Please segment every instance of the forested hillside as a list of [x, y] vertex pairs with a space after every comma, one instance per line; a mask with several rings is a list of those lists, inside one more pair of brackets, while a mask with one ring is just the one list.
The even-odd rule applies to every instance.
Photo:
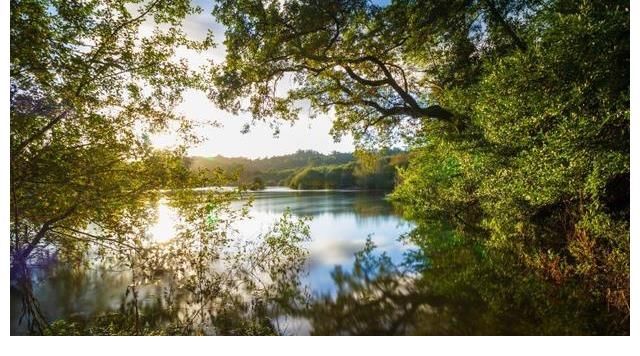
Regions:
[[296, 189], [343, 189], [348, 188], [386, 190], [391, 189], [395, 186], [397, 169], [405, 166], [407, 162], [407, 154], [398, 149], [391, 149], [382, 152], [375, 157], [369, 158], [367, 164], [352, 153], [334, 152], [330, 154], [324, 154], [311, 150], [300, 150], [292, 154], [255, 159], [240, 157], [231, 158], [222, 156], [206, 157], [191, 157], [187, 160], [190, 168], [195, 171], [201, 170], [206, 175], [213, 175], [217, 172], [222, 172], [230, 184], [245, 185], [253, 189], [259, 189], [265, 186], [286, 186]]

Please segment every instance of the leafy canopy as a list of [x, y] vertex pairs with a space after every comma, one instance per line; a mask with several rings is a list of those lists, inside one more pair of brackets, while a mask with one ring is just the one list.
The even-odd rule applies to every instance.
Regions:
[[[221, 106], [235, 110], [247, 109], [258, 119], [295, 120], [302, 106], [334, 114], [334, 135], [351, 132], [360, 146], [388, 145], [404, 138], [411, 145], [409, 165], [400, 175], [401, 183], [393, 196], [419, 225], [412, 238], [424, 248], [425, 256], [438, 253], [428, 248], [443, 234], [469, 243], [483, 257], [471, 263], [467, 272], [470, 276], [479, 262], [494, 272], [485, 276], [502, 275], [505, 263], [512, 267], [506, 278], [515, 283], [524, 281], [518, 292], [527, 304], [527, 288], [542, 306], [555, 295], [568, 296], [576, 317], [591, 321], [585, 332], [628, 333], [629, 293], [629, 1], [545, 1], [491, 0], [461, 1], [394, 1], [383, 7], [363, 1], [244, 1], [220, 1], [213, 14], [226, 26], [227, 59], [213, 71], [211, 95]], [[489, 293], [483, 295], [489, 305], [494, 297]], [[544, 317], [546, 306], [534, 311]], [[517, 308], [518, 301], [500, 306]], [[426, 280], [436, 288], [442, 282]], [[445, 227], [451, 230], [448, 234], [437, 232]], [[483, 283], [497, 283], [489, 277]]]
[[506, 46], [525, 48], [524, 41], [517, 36], [514, 29], [535, 5], [537, 1], [435, 1], [429, 2], [395, 1], [383, 8], [366, 1], [218, 1], [213, 14], [226, 26], [225, 41], [227, 52], [226, 61], [212, 72], [211, 96], [219, 105], [232, 111], [249, 110], [256, 119], [278, 119], [295, 120], [305, 102], [317, 112], [335, 111], [334, 135], [338, 137], [347, 130], [363, 143], [372, 137], [388, 143], [388, 139], [409, 134], [419, 128], [420, 122], [427, 118], [459, 124], [456, 112], [441, 105], [438, 92], [449, 86], [473, 80], [478, 68], [479, 57], [503, 51]]
[[[187, 142], [192, 142], [191, 123], [171, 110], [181, 99], [182, 91], [196, 85], [197, 76], [175, 54], [179, 46], [199, 51], [212, 46], [210, 36], [199, 42], [188, 40], [181, 28], [182, 18], [199, 10], [187, 1], [60, 1], [16, 0], [11, 2], [11, 99], [11, 231], [13, 255], [17, 261], [28, 258], [34, 248], [49, 244], [74, 250], [74, 239], [84, 240], [90, 237], [77, 234], [90, 223], [98, 225], [115, 241], [121, 241], [147, 219], [148, 212], [143, 201], [155, 195], [154, 189], [182, 187], [190, 178], [182, 163], [182, 150], [160, 152], [151, 147], [148, 135], [173, 125], [181, 128]], [[151, 33], [142, 35], [147, 28]]]

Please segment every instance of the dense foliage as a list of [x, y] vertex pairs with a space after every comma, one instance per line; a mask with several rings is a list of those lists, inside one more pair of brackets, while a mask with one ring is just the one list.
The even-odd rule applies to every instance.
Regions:
[[[145, 213], [139, 201], [157, 195], [152, 189], [179, 187], [188, 180], [181, 150], [161, 152], [153, 149], [143, 132], [154, 132], [182, 119], [169, 110], [180, 101], [182, 91], [194, 85], [193, 75], [186, 65], [172, 58], [179, 44], [199, 51], [211, 45], [209, 38], [200, 43], [187, 40], [178, 25], [180, 19], [196, 10], [187, 2], [154, 2], [142, 5], [132, 11], [133, 4], [118, 2], [107, 4], [95, 1], [80, 3], [70, 2], [17, 0], [11, 2], [11, 219], [12, 257], [25, 260], [39, 244], [54, 244], [61, 248], [69, 238], [82, 238], [72, 233], [91, 222], [105, 227], [116, 235], [130, 231]], [[166, 31], [157, 30], [152, 35], [141, 38], [138, 32], [148, 15], [166, 27]], [[126, 223], [120, 216], [125, 212], [131, 217]], [[184, 126], [186, 131], [190, 123], [185, 121]]]
[[[630, 309], [629, 266], [630, 185], [629, 2], [622, 0], [395, 0], [381, 6], [365, 0], [219, 0], [212, 14], [225, 28], [225, 60], [196, 72], [178, 52], [203, 53], [214, 45], [211, 35], [195, 42], [182, 29], [185, 18], [201, 11], [189, 1], [103, 1], [11, 0], [10, 49], [10, 230], [12, 292], [20, 296], [30, 332], [53, 334], [278, 334], [274, 321], [284, 313], [305, 317], [316, 334], [628, 334]], [[301, 246], [310, 236], [307, 223], [286, 213], [270, 230], [250, 242], [233, 240], [233, 223], [247, 212], [230, 206], [243, 192], [187, 189], [198, 186], [227, 184], [232, 175], [239, 185], [258, 190], [269, 184], [285, 184], [295, 188], [395, 188], [391, 196], [417, 226], [407, 237], [417, 247], [400, 266], [375, 253], [372, 243], [357, 255], [352, 271], [334, 270], [337, 295], [306, 296], [300, 281], [306, 254]], [[351, 133], [357, 142], [357, 154], [303, 152], [259, 160], [185, 157], [186, 146], [198, 140], [192, 121], [173, 113], [185, 90], [206, 90], [215, 103], [231, 112], [249, 111], [255, 120], [295, 121], [303, 108], [334, 117], [334, 138]], [[128, 280], [119, 310], [75, 320], [47, 321], [32, 293], [32, 267], [52, 260], [76, 269], [89, 268], [98, 259], [104, 268], [125, 268]], [[159, 203], [177, 210], [181, 220], [173, 239], [158, 244], [147, 231]], [[185, 145], [171, 151], [154, 149], [147, 135], [176, 127]], [[408, 144], [409, 153], [370, 154], [398, 143]], [[148, 304], [150, 295], [161, 296]]]
[[559, 1], [544, 6], [530, 20], [520, 34], [529, 45], [526, 51], [517, 51], [483, 61], [477, 81], [442, 93], [441, 102], [454, 111], [463, 113], [470, 118], [464, 131], [447, 133], [427, 125], [415, 148], [420, 153], [403, 175], [404, 183], [394, 196], [413, 207], [409, 214], [424, 222], [440, 216], [455, 221], [457, 229], [463, 232], [468, 224], [481, 228], [484, 240], [480, 246], [490, 252], [520, 257], [518, 261], [541, 280], [558, 287], [550, 289], [549, 293], [563, 293], [579, 314], [593, 313], [598, 323], [597, 332], [625, 331], [629, 309], [629, 110], [628, 13], [624, 4], [591, 2], [581, 3]]
[[[256, 118], [294, 120], [303, 99], [319, 112], [335, 111], [334, 134], [351, 132], [362, 146], [384, 145], [401, 138], [411, 143], [410, 163], [392, 197], [403, 204], [407, 215], [419, 224], [411, 239], [424, 248], [425, 261], [443, 261], [439, 256], [466, 255], [464, 268], [446, 277], [433, 275], [434, 267], [424, 267], [422, 283], [431, 291], [463, 289], [471, 283], [476, 284], [474, 295], [487, 304], [489, 313], [482, 317], [506, 320], [509, 313], [526, 310], [528, 320], [548, 320], [552, 325], [536, 329], [541, 333], [629, 333], [629, 1], [517, 0], [392, 1], [388, 6], [377, 6], [365, 1], [244, 1], [221, 1], [214, 13], [226, 27], [227, 61], [213, 72], [212, 97], [221, 105], [235, 110], [248, 109]], [[295, 85], [288, 90], [270, 90], [285, 78], [293, 78]]]
[[[200, 177], [189, 170], [184, 159], [185, 146], [198, 141], [190, 120], [173, 113], [185, 90], [201, 87], [199, 75], [178, 54], [179, 50], [198, 54], [212, 47], [211, 35], [197, 42], [187, 38], [181, 25], [185, 17], [202, 11], [188, 1], [97, 1], [11, 0], [10, 127], [11, 176], [10, 197], [11, 293], [22, 300], [22, 311], [12, 319], [26, 323], [28, 333], [136, 334], [145, 333], [275, 333], [256, 318], [274, 296], [295, 289], [295, 274], [305, 253], [297, 245], [306, 234], [304, 223], [287, 215], [256, 242], [242, 246], [247, 253], [239, 257], [229, 237], [232, 222], [244, 215], [244, 210], [232, 209], [229, 204], [239, 193], [198, 192], [183, 188], [224, 182], [220, 176]], [[76, 271], [97, 267], [128, 271], [120, 310], [77, 323], [51, 322], [33, 294], [33, 269], [54, 264]], [[183, 223], [169, 242], [159, 244], [148, 231], [157, 218], [157, 204], [168, 204], [178, 211]], [[171, 127], [176, 128], [185, 145], [173, 150], [157, 150], [150, 144], [149, 135]], [[143, 302], [145, 290], [165, 282], [157, 308], [168, 305], [159, 324], [150, 324], [154, 308]], [[214, 264], [227, 266], [233, 273], [219, 271]], [[260, 272], [260, 279], [249, 277]], [[258, 255], [263, 264], [254, 263]], [[277, 252], [275, 246], [287, 247]]]

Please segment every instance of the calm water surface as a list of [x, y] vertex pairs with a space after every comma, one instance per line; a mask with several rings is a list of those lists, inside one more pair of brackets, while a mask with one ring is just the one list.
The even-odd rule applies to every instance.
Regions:
[[[310, 217], [311, 240], [305, 245], [309, 252], [308, 275], [304, 277], [304, 282], [313, 293], [333, 293], [335, 288], [330, 274], [339, 264], [347, 271], [351, 269], [355, 253], [363, 248], [369, 236], [381, 252], [386, 252], [394, 262], [401, 262], [403, 255], [412, 247], [398, 240], [401, 235], [411, 230], [412, 225], [401, 218], [384, 198], [384, 193], [340, 190], [312, 191], [298, 191], [277, 187], [271, 187], [254, 194], [255, 199], [250, 210], [250, 218], [237, 223], [239, 238], [251, 238], [267, 231], [288, 208], [293, 215]], [[65, 270], [50, 268], [35, 271], [34, 291], [47, 318], [53, 320], [117, 309], [131, 277], [125, 272], [110, 272], [91, 270], [83, 275], [73, 275]], [[171, 208], [162, 204], [158, 207], [159, 221], [151, 230], [153, 237], [160, 241], [171, 238], [174, 224], [178, 218]], [[12, 334], [21, 333], [21, 328], [17, 322], [21, 306], [20, 301], [11, 293], [11, 324]], [[304, 326], [291, 326], [290, 333], [305, 333]], [[243, 203], [237, 202], [237, 207]]]
[[306, 282], [314, 292], [332, 292], [334, 287], [330, 274], [338, 264], [345, 270], [350, 270], [354, 259], [354, 253], [362, 250], [368, 237], [374, 242], [380, 252], [386, 252], [394, 262], [401, 262], [404, 253], [412, 247], [399, 241], [399, 237], [411, 229], [412, 225], [396, 213], [390, 203], [384, 200], [384, 192], [334, 191], [294, 191], [286, 189], [272, 188], [256, 194], [251, 213], [252, 219], [242, 222], [240, 230], [244, 236], [254, 236], [265, 231], [288, 208], [296, 216], [307, 216], [312, 218], [309, 224], [311, 232], [311, 240], [308, 245], [310, 270]]

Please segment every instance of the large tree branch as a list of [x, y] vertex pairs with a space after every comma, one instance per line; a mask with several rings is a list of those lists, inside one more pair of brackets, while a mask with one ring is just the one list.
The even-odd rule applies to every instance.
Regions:
[[360, 83], [364, 85], [371, 86], [381, 86], [383, 85], [390, 84], [388, 80], [389, 79], [383, 79], [373, 80], [364, 78], [358, 75], [354, 72], [350, 66], [346, 65], [343, 66], [343, 67], [348, 75], [353, 79]]
[[[58, 226], [58, 228], [70, 231], [76, 234], [82, 235], [94, 242], [98, 242], [105, 241], [109, 242], [128, 248], [132, 250], [138, 250], [139, 248], [124, 241], [114, 238], [107, 236], [99, 236], [92, 234], [83, 231], [68, 227], [64, 226]], [[65, 234], [70, 237], [81, 239], [82, 238], [69, 234]], [[57, 233], [61, 233], [59, 230], [53, 230]], [[105, 246], [104, 244], [101, 245]]]
[[20, 256], [23, 260], [27, 259], [33, 250], [42, 240], [49, 231], [54, 225], [54, 224], [67, 218], [76, 210], [78, 204], [75, 204], [61, 214], [45, 222], [38, 231], [32, 241], [28, 243], [27, 247], [21, 251], [21, 256]]
[[21, 142], [17, 144], [17, 146], [11, 153], [11, 160], [15, 159], [26, 147], [45, 133], [50, 130], [68, 114], [70, 110], [66, 110], [61, 113], [49, 121], [46, 125], [35, 132], [30, 136]]
[[362, 62], [367, 61], [371, 62], [377, 65], [387, 79], [387, 84], [389, 84], [400, 96], [408, 105], [415, 109], [421, 108], [420, 106], [414, 98], [398, 84], [392, 74], [382, 60], [376, 57], [372, 56], [366, 56], [361, 58], [357, 59], [358, 62]]
[[[434, 105], [425, 107], [419, 104], [415, 98], [396, 81], [393, 75], [385, 63], [377, 57], [371, 56], [366, 56], [355, 59], [347, 61], [353, 63], [372, 62], [381, 70], [386, 79], [369, 80], [358, 75], [347, 65], [343, 66], [350, 78], [355, 80], [361, 84], [374, 87], [385, 85], [389, 85], [402, 99], [406, 104], [406, 106], [400, 106], [389, 108], [385, 108], [377, 103], [369, 101], [362, 102], [374, 108], [384, 115], [405, 115], [417, 118], [428, 117], [447, 121], [454, 117], [452, 113], [438, 105]], [[399, 66], [391, 65], [397, 68]], [[344, 92], [344, 86], [341, 86]], [[407, 88], [406, 81], [405, 88]]]
[[[337, 86], [346, 94], [356, 101], [366, 105], [374, 109], [386, 117], [391, 116], [403, 115], [418, 118], [428, 117], [448, 121], [453, 117], [452, 113], [438, 105], [433, 105], [425, 107], [418, 104], [413, 97], [404, 91], [392, 77], [389, 80], [388, 76], [386, 80], [393, 87], [396, 92], [400, 91], [405, 94], [400, 95], [407, 105], [399, 105], [386, 107], [373, 100], [361, 98], [351, 89], [346, 86], [339, 79], [334, 78]], [[391, 74], [389, 71], [389, 77]]]

